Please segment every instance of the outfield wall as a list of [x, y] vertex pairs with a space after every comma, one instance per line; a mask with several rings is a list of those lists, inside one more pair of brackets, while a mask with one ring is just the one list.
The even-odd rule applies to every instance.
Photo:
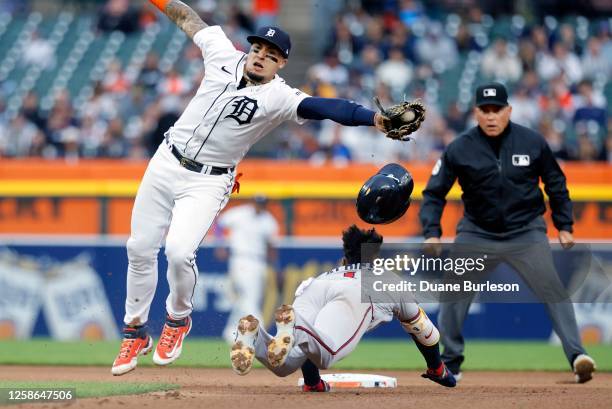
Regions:
[[[106, 234], [129, 235], [130, 218], [133, 199], [146, 165], [144, 161], [83, 160], [77, 163], [21, 159], [0, 161], [0, 234]], [[282, 235], [301, 237], [327, 236], [338, 237], [341, 231], [353, 222], [366, 227], [356, 216], [354, 201], [363, 182], [378, 170], [378, 166], [358, 164], [342, 167], [329, 165], [315, 166], [307, 162], [285, 161], [246, 160], [241, 163], [238, 171], [242, 173], [240, 194], [233, 194], [228, 207], [234, 206], [258, 193], [266, 194], [271, 198], [270, 209], [279, 223]], [[584, 239], [612, 239], [612, 166], [596, 163], [564, 163], [563, 168], [566, 173], [571, 197], [574, 202], [575, 236]], [[421, 234], [421, 228], [417, 217], [423, 189], [431, 172], [433, 163], [404, 163], [416, 180], [412, 204], [405, 216], [392, 224], [378, 227], [381, 233], [388, 237], [409, 237]], [[441, 222], [445, 236], [452, 236], [463, 211], [460, 200], [460, 189], [456, 184], [448, 196], [449, 201]], [[547, 214], [550, 238], [557, 235]]]
[[[60, 239], [17, 239], [5, 238], [0, 243], [0, 338], [28, 338], [32, 336], [51, 336], [58, 339], [112, 339], [118, 337], [124, 311], [126, 256], [123, 239], [64, 238]], [[302, 241], [285, 240], [279, 249], [279, 261], [276, 271], [270, 270], [264, 305], [264, 315], [270, 317], [274, 307], [284, 302], [291, 302], [295, 288], [303, 279], [333, 267], [341, 255], [338, 243], [328, 242], [324, 244]], [[493, 339], [536, 339], [545, 340], [551, 338], [551, 325], [541, 304], [474, 304], [466, 324], [465, 335], [470, 338]], [[197, 259], [201, 275], [194, 293], [194, 327], [191, 333], [196, 336], [220, 336], [230, 307], [225, 262], [214, 258], [214, 244], [208, 244], [199, 250]], [[588, 285], [599, 290], [599, 298], [592, 303], [575, 304], [583, 338], [595, 342], [612, 342], [612, 288], [601, 294], [602, 283], [593, 281]], [[153, 333], [158, 333], [163, 323], [165, 298], [169, 289], [163, 275], [159, 278], [156, 296], [151, 309], [150, 324]], [[405, 337], [397, 322], [379, 327], [370, 337]], [[612, 245], [599, 245], [595, 254], [609, 273], [612, 265]], [[555, 260], [564, 281], [572, 279], [561, 254], [555, 254]], [[501, 267], [495, 274], [515, 274], [506, 267]], [[425, 305], [435, 319], [437, 305]], [[161, 256], [159, 262], [160, 271], [165, 271], [166, 263]]]

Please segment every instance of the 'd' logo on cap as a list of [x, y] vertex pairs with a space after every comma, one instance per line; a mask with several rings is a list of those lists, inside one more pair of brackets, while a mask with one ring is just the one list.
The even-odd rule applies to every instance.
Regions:
[[269, 29], [266, 34], [265, 36], [270, 37], [274, 37], [275, 34], [275, 30], [273, 29]]
[[483, 90], [483, 96], [486, 97], [495, 97], [496, 95], [496, 89], [492, 88], [488, 88]]

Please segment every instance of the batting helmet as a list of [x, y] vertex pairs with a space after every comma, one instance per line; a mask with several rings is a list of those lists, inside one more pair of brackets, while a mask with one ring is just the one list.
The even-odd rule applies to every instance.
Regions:
[[405, 168], [398, 164], [393, 163], [384, 166], [373, 176], [368, 179], [362, 187], [359, 193], [356, 201], [357, 213], [362, 220], [370, 224], [385, 224], [393, 222], [403, 216], [410, 204], [410, 197], [414, 187], [413, 179], [411, 175]]

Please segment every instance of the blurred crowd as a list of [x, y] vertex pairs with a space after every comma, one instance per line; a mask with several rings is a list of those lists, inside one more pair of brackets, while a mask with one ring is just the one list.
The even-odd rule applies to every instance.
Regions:
[[[332, 162], [341, 165], [352, 161], [381, 163], [396, 160], [433, 160], [460, 133], [474, 124], [471, 112], [471, 90], [487, 78], [505, 82], [511, 91], [512, 121], [540, 130], [560, 160], [612, 161], [612, 120], [605, 92], [612, 74], [612, 42], [610, 21], [578, 19], [569, 22], [548, 18], [537, 24], [529, 24], [521, 16], [507, 17], [508, 27], [498, 31], [497, 21], [476, 6], [449, 9], [432, 17], [419, 0], [351, 1], [311, 0], [313, 21], [312, 52], [318, 53], [317, 62], [308, 68], [303, 84], [294, 84], [313, 96], [349, 98], [370, 107], [376, 94], [386, 106], [405, 98], [421, 98], [427, 107], [427, 119], [413, 142], [403, 143], [387, 140], [373, 128], [339, 126], [329, 121], [312, 121], [303, 126], [286, 125], [257, 151], [258, 155], [281, 159], [306, 159], [316, 163]], [[69, 160], [92, 157], [145, 158], [150, 156], [197, 89], [204, 74], [199, 49], [188, 41], [174, 64], [165, 67], [155, 52], [149, 52], [136, 75], [129, 75], [119, 60], [111, 62], [85, 102], [75, 107], [74, 98], [67, 91], [58, 93], [50, 109], [41, 109], [40, 96], [31, 92], [26, 95], [18, 114], [6, 116], [6, 93], [0, 83], [0, 156], [11, 157], [37, 156], [46, 158], [63, 157]], [[220, 24], [238, 49], [247, 50], [246, 36], [261, 25], [276, 24], [281, 0], [251, 0], [246, 6], [235, 3], [221, 14], [214, 0], [200, 0], [190, 2], [208, 23]], [[98, 14], [96, 32], [119, 30], [127, 35], [144, 30], [149, 24], [166, 24], [151, 7], [136, 8], [127, 0], [108, 0]], [[23, 64], [53, 64], [45, 39], [32, 34], [32, 50], [23, 54]]]
[[[382, 1], [370, 13], [363, 8], [332, 10], [339, 12], [327, 41], [319, 45], [324, 58], [307, 71], [306, 91], [319, 96], [337, 96], [356, 100], [370, 106], [372, 97], [377, 94], [386, 106], [403, 99], [421, 98], [427, 107], [427, 118], [414, 143], [402, 146], [396, 142], [380, 140], [374, 131], [362, 128], [344, 128], [327, 123], [311, 125], [311, 134], [335, 161], [431, 160], [437, 158], [446, 145], [467, 128], [476, 125], [472, 115], [473, 90], [480, 81], [497, 80], [506, 84], [511, 91], [512, 121], [539, 130], [547, 140], [558, 158], [565, 160], [600, 161], [612, 162], [612, 120], [604, 90], [612, 75], [612, 40], [609, 20], [591, 21], [578, 18], [568, 23], [548, 17], [539, 24], [527, 24], [521, 16], [506, 17], [507, 27], [498, 27], [503, 18], [493, 19], [476, 6], [464, 8], [434, 19], [429, 16], [422, 3], [416, 0]], [[330, 12], [328, 3], [318, 20], [318, 31], [325, 31], [323, 15]], [[462, 87], [466, 92], [460, 99]]]

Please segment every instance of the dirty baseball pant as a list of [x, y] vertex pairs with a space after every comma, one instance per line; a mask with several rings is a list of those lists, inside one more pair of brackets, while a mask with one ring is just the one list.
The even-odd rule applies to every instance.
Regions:
[[293, 305], [296, 313], [295, 344], [300, 347], [311, 361], [320, 369], [326, 369], [345, 357], [353, 351], [367, 330], [374, 317], [373, 305], [369, 302], [361, 303], [361, 281], [358, 273], [352, 278], [344, 277], [342, 272], [325, 274], [316, 278], [302, 289], [302, 293], [296, 297]]
[[132, 213], [130, 237], [127, 242], [128, 261], [126, 311], [123, 321], [127, 324], [143, 324], [147, 322], [158, 279], [157, 258], [164, 236], [166, 236], [165, 253], [168, 263], [167, 278], [170, 291], [166, 301], [167, 312], [172, 318], [179, 319], [189, 316], [193, 310], [192, 299], [198, 275], [195, 259], [198, 248], [217, 215], [227, 202], [233, 185], [234, 176], [232, 172], [222, 175], [208, 175], [194, 172], [181, 167], [177, 159], [172, 155], [169, 145], [162, 142], [149, 164], [139, 187]]
[[345, 277], [342, 271], [322, 274], [299, 285], [293, 305], [296, 316], [294, 347], [283, 365], [276, 368], [270, 366], [267, 360], [267, 346], [272, 337], [260, 325], [255, 354], [257, 359], [278, 376], [286, 376], [296, 371], [308, 359], [320, 369], [327, 369], [353, 351], [365, 333], [382, 323], [391, 321], [394, 316], [401, 320], [408, 320], [419, 313], [418, 305], [414, 302], [404, 302], [390, 298], [387, 303], [361, 302], [361, 272], [357, 271], [350, 277]]
[[307, 359], [306, 354], [298, 346], [294, 346], [290, 352], [284, 364], [278, 367], [271, 366], [267, 358], [267, 345], [272, 341], [273, 336], [266, 331], [263, 325], [260, 325], [255, 347], [255, 358], [276, 375], [280, 377], [285, 377], [297, 371], [304, 363]]
[[[564, 352], [571, 366], [576, 355], [584, 353], [579, 334], [572, 304], [554, 266], [551, 249], [546, 234], [546, 223], [539, 216], [523, 228], [514, 232], [498, 234], [483, 230], [464, 217], [459, 224], [455, 243], [459, 245], [469, 244], [481, 250], [481, 254], [487, 254], [486, 272], [491, 272], [500, 262], [506, 262], [519, 274], [540, 301], [544, 303], [547, 312], [552, 322], [553, 329], [561, 339]], [[464, 359], [464, 340], [462, 334], [463, 324], [475, 294], [471, 292], [457, 300], [441, 302], [438, 318], [438, 323], [441, 334], [441, 342], [444, 348], [442, 358], [452, 371], [457, 372]]]

